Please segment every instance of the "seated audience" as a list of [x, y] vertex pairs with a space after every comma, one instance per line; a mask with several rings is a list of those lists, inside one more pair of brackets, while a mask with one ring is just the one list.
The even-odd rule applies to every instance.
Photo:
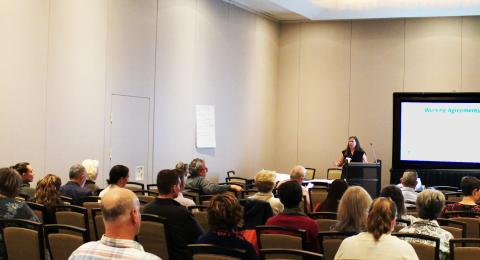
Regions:
[[184, 197], [182, 193], [184, 189], [185, 185], [185, 175], [187, 174], [188, 168], [188, 164], [182, 163], [184, 162], [180, 162], [176, 164], [175, 169], [176, 172], [180, 180], [180, 187], [181, 191], [179, 192], [177, 198], [176, 196], [175, 201], [179, 202], [182, 205], [188, 208], [190, 206], [194, 206], [196, 205], [194, 201], [190, 199]]
[[[307, 172], [306, 168], [300, 165], [296, 165], [291, 169], [290, 176], [290, 181], [296, 181], [301, 185], [302, 191], [302, 195], [305, 196], [308, 209], [310, 206], [310, 200], [309, 195], [308, 188], [302, 185], [305, 178], [305, 176]], [[282, 181], [277, 184], [277, 188], [281, 185], [287, 181]]]
[[220, 185], [212, 183], [205, 178], [208, 171], [207, 167], [204, 160], [196, 158], [189, 164], [189, 171], [190, 175], [187, 179], [185, 187], [187, 189], [194, 189], [198, 190], [203, 194], [216, 194], [221, 193], [227, 191], [233, 191], [238, 192], [242, 190], [242, 187], [235, 185]]
[[30, 186], [30, 182], [32, 182], [35, 174], [33, 168], [31, 164], [27, 162], [21, 162], [11, 167], [14, 169], [21, 175], [22, 179], [22, 185], [21, 183], [19, 194], [23, 196], [27, 201], [29, 201], [33, 200], [35, 193], [35, 189], [31, 187]]
[[[416, 201], [419, 220], [415, 222], [411, 225], [400, 230], [399, 233], [407, 233], [422, 234], [440, 238], [440, 259], [449, 259], [449, 240], [453, 238], [451, 233], [441, 228], [436, 220], [440, 215], [445, 205], [445, 197], [442, 192], [436, 190], [428, 189], [420, 193]], [[405, 238], [405, 240], [436, 246], [433, 242], [429, 241], [409, 238]]]
[[37, 182], [35, 195], [34, 202], [45, 205], [47, 209], [47, 216], [44, 217], [44, 224], [56, 224], [55, 215], [55, 211], [54, 207], [57, 206], [64, 205], [64, 203], [60, 197], [59, 190], [61, 186], [61, 179], [57, 176], [52, 174], [48, 174]]
[[252, 196], [249, 197], [249, 199], [261, 200], [269, 203], [273, 211], [273, 214], [276, 215], [283, 211], [284, 207], [278, 198], [275, 198], [272, 192], [275, 185], [275, 177], [276, 173], [274, 171], [262, 170], [256, 174], [255, 179], [255, 185], [259, 191]]
[[70, 167], [69, 176], [70, 180], [65, 185], [61, 186], [60, 190], [60, 194], [63, 196], [69, 197], [73, 199], [73, 204], [77, 205], [81, 205], [81, 199], [89, 196], [93, 195], [91, 191], [84, 188], [85, 183], [86, 179], [86, 172], [85, 167], [80, 164], [76, 164]]
[[318, 246], [317, 235], [319, 231], [316, 221], [305, 215], [300, 208], [300, 204], [302, 200], [302, 189], [300, 184], [296, 181], [291, 180], [283, 183], [279, 186], [277, 191], [281, 202], [285, 207], [283, 212], [268, 219], [265, 225], [270, 225], [287, 227], [306, 230], [307, 234], [307, 240], [305, 244], [307, 250], [317, 252], [319, 251]]
[[352, 232], [357, 233], [365, 231], [367, 226], [367, 219], [369, 207], [372, 201], [371, 197], [362, 187], [358, 186], [354, 186], [348, 188], [345, 192], [340, 201], [337, 214], [337, 223], [334, 228], [336, 231], [345, 232]]
[[100, 240], [86, 243], [81, 246], [72, 253], [68, 260], [125, 259], [142, 259], [146, 260], [161, 259], [150, 253], [145, 252], [141, 244], [134, 240], [140, 229], [141, 221], [141, 216], [139, 206], [139, 200], [133, 192], [127, 189], [121, 188], [111, 190], [101, 199], [101, 209], [105, 226], [105, 233]]
[[110, 189], [119, 187], [122, 188], [128, 183], [129, 179], [129, 168], [123, 165], [116, 165], [111, 168], [111, 169], [109, 173], [109, 179], [107, 179], [108, 186], [102, 191], [99, 193], [99, 197], [103, 197]]
[[200, 237], [197, 242], [203, 244], [212, 244], [230, 248], [236, 248], [246, 250], [245, 259], [259, 259], [254, 248], [243, 236], [238, 230], [238, 226], [243, 217], [242, 208], [233, 194], [229, 193], [222, 193], [214, 196], [212, 199], [208, 209], [208, 221], [210, 228], [209, 232]]
[[0, 218], [10, 219], [15, 218], [24, 219], [38, 222], [39, 220], [33, 212], [26, 203], [15, 199], [22, 184], [22, 178], [18, 172], [12, 168], [0, 168]]
[[328, 189], [328, 193], [326, 198], [322, 203], [318, 203], [315, 208], [313, 212], [337, 212], [340, 199], [348, 188], [348, 184], [342, 179], [336, 179], [329, 185]]
[[476, 204], [480, 197], [480, 184], [479, 180], [475, 177], [471, 176], [466, 176], [461, 179], [460, 187], [464, 196], [460, 202], [449, 204], [445, 206], [445, 212], [452, 211], [463, 211], [475, 213], [480, 213], [480, 206]]
[[414, 170], [405, 170], [402, 177], [400, 180], [400, 184], [398, 184], [399, 189], [400, 188], [403, 195], [406, 206], [415, 206], [415, 202], [418, 196], [418, 194], [415, 190], [417, 183], [417, 177], [418, 179], [417, 172]]
[[98, 166], [99, 162], [100, 161], [96, 160], [87, 159], [82, 162], [82, 165], [86, 168], [87, 176], [86, 182], [85, 184], [85, 188], [91, 191], [95, 195], [97, 195], [100, 188], [97, 186], [95, 182], [97, 178], [98, 174]]
[[194, 243], [203, 232], [203, 231], [190, 212], [178, 202], [174, 200], [177, 197], [181, 190], [180, 185], [180, 180], [176, 171], [167, 169], [159, 172], [157, 176], [157, 183], [159, 195], [154, 201], [146, 205], [144, 209], [144, 213], [157, 215], [167, 219], [167, 236], [169, 240], [170, 254], [170, 259], [187, 259], [191, 258], [190, 251], [187, 246], [189, 244]]
[[363, 232], [357, 235], [349, 237], [343, 240], [334, 258], [339, 260], [343, 259], [374, 260], [395, 259], [404, 260], [409, 259], [414, 260], [418, 258], [414, 249], [410, 244], [390, 234], [395, 226], [396, 208], [395, 204], [388, 198], [380, 197], [374, 200], [369, 210], [367, 225], [367, 232]]
[[[389, 198], [396, 204], [397, 210], [397, 214], [396, 218], [398, 219], [407, 220], [411, 223], [416, 222], [417, 218], [411, 215], [407, 215], [406, 213], [406, 209], [404, 201], [404, 198], [400, 189], [400, 188], [394, 185], [390, 185], [385, 187], [381, 190], [380, 196]], [[398, 225], [405, 226], [406, 226], [405, 223], [398, 223]]]

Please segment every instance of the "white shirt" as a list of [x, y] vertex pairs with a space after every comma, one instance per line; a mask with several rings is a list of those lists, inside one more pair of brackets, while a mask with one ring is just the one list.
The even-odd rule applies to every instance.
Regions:
[[274, 197], [272, 192], [268, 193], [258, 192], [252, 196], [248, 197], [248, 199], [260, 200], [264, 201], [269, 202], [270, 205], [273, 211], [274, 215], [276, 215], [279, 213], [283, 212], [284, 207], [282, 203], [281, 203], [279, 199]]
[[181, 204], [181, 205], [185, 207], [194, 206], [196, 205], [194, 201], [190, 199], [183, 197], [183, 194], [181, 193], [179, 193], [177, 197], [177, 198], [173, 199], [176, 201]]
[[407, 242], [403, 241], [396, 237], [389, 234], [385, 234], [380, 237], [378, 241], [375, 241], [373, 235], [367, 232], [363, 232], [357, 235], [349, 237], [343, 240], [335, 256], [336, 260], [346, 259], [369, 260], [383, 260], [387, 259], [392, 260], [419, 260], [412, 246]]
[[398, 187], [401, 189], [405, 202], [405, 203], [407, 206], [411, 205], [415, 206], [415, 204], [413, 203], [408, 203], [405, 201], [409, 201], [416, 202], [417, 196], [418, 198], [419, 193], [416, 192], [414, 188], [408, 187], [402, 185]]

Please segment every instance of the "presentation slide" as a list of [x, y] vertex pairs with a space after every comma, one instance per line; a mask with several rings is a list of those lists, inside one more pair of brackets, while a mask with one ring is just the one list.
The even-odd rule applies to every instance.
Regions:
[[480, 103], [463, 103], [415, 102], [401, 102], [400, 157], [400, 161], [406, 161], [448, 162], [469, 163], [480, 163], [480, 158], [478, 150], [480, 146]]

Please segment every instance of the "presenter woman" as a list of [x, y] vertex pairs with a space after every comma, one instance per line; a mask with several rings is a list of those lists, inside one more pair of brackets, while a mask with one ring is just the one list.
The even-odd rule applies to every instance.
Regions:
[[368, 162], [367, 157], [365, 151], [361, 148], [360, 143], [357, 137], [355, 136], [351, 136], [348, 141], [347, 148], [344, 150], [342, 152], [336, 163], [338, 167], [342, 166], [347, 162], [361, 162], [366, 163]]

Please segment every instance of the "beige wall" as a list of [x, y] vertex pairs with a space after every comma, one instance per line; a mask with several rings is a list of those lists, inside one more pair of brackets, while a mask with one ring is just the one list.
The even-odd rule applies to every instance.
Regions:
[[374, 157], [370, 142], [374, 145], [377, 157], [383, 160], [383, 185], [389, 182], [389, 170], [391, 166], [392, 134], [392, 93], [402, 91], [430, 91], [437, 92], [460, 91], [480, 91], [480, 77], [477, 72], [480, 58], [479, 36], [480, 17], [452, 17], [448, 18], [398, 19], [283, 24], [280, 28], [279, 59], [279, 89], [277, 93], [277, 145], [275, 161], [279, 171], [288, 171], [290, 166], [297, 163], [319, 169], [319, 177], [325, 177], [327, 168], [332, 167], [334, 161], [345, 147], [348, 136], [357, 134], [371, 161]]

